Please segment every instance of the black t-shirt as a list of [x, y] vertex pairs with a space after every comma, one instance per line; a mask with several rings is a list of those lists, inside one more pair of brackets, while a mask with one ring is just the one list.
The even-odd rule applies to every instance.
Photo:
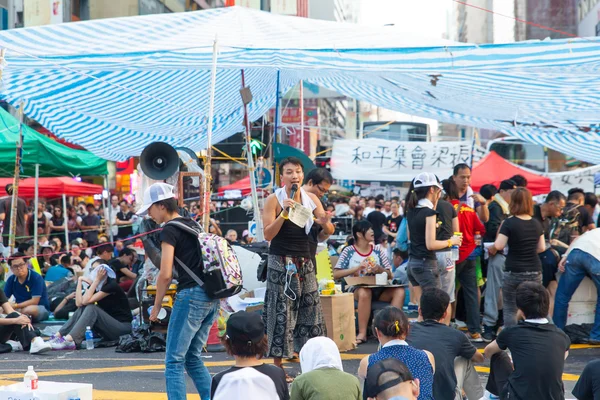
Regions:
[[[385, 225], [388, 230], [393, 233], [397, 233], [402, 221], [403, 217], [400, 215], [396, 216], [398, 217], [393, 217], [393, 215], [389, 215], [386, 220]], [[393, 242], [396, 238], [390, 236], [389, 235], [388, 240], [389, 243]]]
[[600, 400], [600, 360], [593, 360], [587, 364], [584, 370], [571, 393], [579, 400]]
[[454, 369], [454, 359], [459, 356], [463, 357], [467, 359], [471, 359], [477, 350], [476, 348], [463, 333], [438, 322], [428, 320], [411, 324], [410, 333], [406, 340], [408, 344], [418, 349], [430, 351], [433, 355], [435, 360], [435, 370], [433, 386], [433, 397], [437, 400], [454, 400], [455, 396], [455, 388], [457, 384], [457, 380]]
[[[119, 226], [118, 229], [118, 238], [123, 239], [127, 238], [133, 235], [133, 227], [130, 225], [126, 226]], [[120, 210], [116, 215], [116, 219], [120, 221], [129, 221], [133, 218], [134, 214], [131, 212], [124, 213]]]
[[101, 292], [108, 293], [109, 295], [97, 302], [98, 306], [118, 321], [123, 322], [132, 322], [132, 316], [129, 305], [129, 302], [125, 293], [121, 287], [117, 283], [114, 279], [109, 279], [102, 287]]
[[383, 233], [382, 228], [385, 223], [387, 219], [385, 215], [379, 211], [375, 210], [368, 214], [367, 219], [373, 226], [374, 235], [376, 243], [378, 243]]
[[436, 211], [428, 207], [421, 207], [417, 208], [409, 209], [407, 213], [407, 222], [410, 238], [410, 256], [419, 259], [431, 259], [435, 260], [436, 258], [435, 252], [428, 250], [426, 246], [425, 236], [426, 226], [426, 218], [428, 217], [437, 215]]
[[[290, 397], [288, 387], [286, 380], [285, 373], [282, 369], [273, 365], [262, 364], [262, 365], [251, 367], [259, 372], [270, 377], [274, 383], [280, 400], [288, 400]], [[218, 386], [223, 376], [229, 373], [241, 370], [244, 367], [236, 367], [234, 366], [213, 376], [211, 387], [211, 398], [214, 398]]]
[[84, 217], [83, 216], [81, 225], [84, 231], [85, 229], [84, 235], [84, 239], [90, 244], [96, 244], [98, 240], [99, 230], [90, 230], [85, 227], [94, 226], [101, 226], [101, 220], [100, 216], [96, 215], [88, 215]]
[[495, 240], [500, 226], [507, 216], [504, 212], [500, 204], [496, 201], [492, 201], [488, 206], [489, 216], [488, 222], [485, 223], [486, 232], [485, 233], [483, 239], [484, 242], [494, 242]]
[[549, 218], [543, 218], [540, 205], [535, 205], [534, 208], [534, 213], [533, 218], [539, 221], [542, 226], [543, 230], [543, 233], [546, 241], [550, 241], [549, 237], [551, 225], [551, 219]]
[[496, 341], [500, 349], [504, 350], [508, 348], [511, 353], [515, 371], [509, 376], [508, 383], [511, 398], [526, 399], [564, 400], [564, 388], [562, 378], [565, 354], [570, 349], [570, 339], [564, 332], [552, 324], [538, 324], [521, 321], [518, 325], [506, 328], [500, 332]]
[[[42, 235], [45, 234], [46, 224], [47, 226], [47, 221], [46, 216], [42, 213], [41, 217], [38, 214], [38, 235]], [[34, 230], [35, 216], [32, 215], [28, 222], [28, 229], [29, 235], [33, 236], [35, 232]]]
[[529, 220], [523, 220], [517, 217], [510, 217], [505, 220], [499, 232], [508, 237], [508, 253], [505, 265], [505, 270], [513, 272], [532, 272], [541, 271], [541, 262], [537, 250], [539, 239], [543, 232], [542, 226], [539, 221], [533, 218]]
[[[197, 275], [200, 276], [203, 265], [198, 239], [197, 237], [179, 227], [170, 224], [166, 224], [160, 234], [160, 241], [170, 244], [175, 248], [174, 255], [180, 260]], [[187, 289], [198, 285], [194, 279], [173, 259], [173, 265], [178, 277], [178, 285], [177, 290]], [[198, 225], [189, 218], [179, 217], [173, 220], [183, 223], [188, 226], [197, 229]]]
[[311, 228], [308, 235], [308, 242], [311, 260], [312, 260], [316, 269], [316, 253], [318, 245], [318, 237], [323, 228], [319, 225], [315, 223]]
[[129, 268], [124, 264], [117, 258], [115, 258], [109, 262], [109, 266], [113, 269], [116, 275], [116, 281], [119, 282], [121, 281], [121, 278], [125, 277], [124, 273], [120, 270], [124, 268]]
[[8, 302], [8, 300], [3, 290], [1, 288], [0, 291], [0, 307], [4, 304]]
[[457, 217], [457, 212], [452, 204], [444, 200], [440, 199], [437, 204], [436, 209], [438, 215], [437, 219], [439, 228], [437, 230], [436, 239], [439, 240], [446, 241], [452, 237], [454, 233], [452, 227], [452, 220]]
[[[4, 228], [2, 234], [4, 236], [9, 236], [10, 228], [11, 224], [12, 208], [12, 196], [7, 196], [0, 199], [0, 214], [5, 213], [5, 218], [3, 224]], [[27, 207], [25, 202], [22, 198], [18, 198], [17, 203], [17, 210], [16, 217], [17, 215], [16, 228], [16, 236], [25, 236], [25, 215], [27, 211]]]

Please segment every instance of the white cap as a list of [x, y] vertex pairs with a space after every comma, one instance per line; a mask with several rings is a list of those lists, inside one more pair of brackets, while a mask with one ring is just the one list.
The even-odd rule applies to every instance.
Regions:
[[166, 200], [166, 199], [175, 198], [174, 190], [174, 186], [164, 183], [155, 183], [149, 187], [145, 190], [143, 199], [143, 203], [142, 207], [138, 210], [137, 215], [146, 215], [151, 205], [159, 201]]
[[435, 174], [427, 172], [422, 172], [413, 179], [414, 188], [428, 187], [435, 186], [443, 190], [443, 188], [438, 178]]

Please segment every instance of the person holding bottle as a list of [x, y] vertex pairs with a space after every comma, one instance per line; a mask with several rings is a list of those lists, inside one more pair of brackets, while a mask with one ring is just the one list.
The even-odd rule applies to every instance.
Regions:
[[477, 247], [475, 240], [476, 233], [479, 232], [480, 238], [483, 231], [485, 234], [485, 227], [480, 220], [475, 210], [465, 203], [461, 203], [459, 199], [458, 188], [452, 179], [446, 179], [442, 183], [449, 200], [457, 211], [459, 228], [462, 239], [462, 243], [458, 249], [458, 258], [456, 261], [456, 276], [461, 285], [464, 298], [467, 317], [468, 336], [471, 341], [476, 342], [482, 342], [481, 330], [479, 312], [479, 296], [477, 283], [476, 264], [476, 260], [469, 257]]
[[441, 288], [440, 273], [437, 262], [436, 251], [450, 248], [454, 245], [461, 245], [461, 238], [454, 236], [447, 240], [436, 240], [437, 218], [436, 205], [441, 196], [442, 186], [437, 176], [431, 173], [423, 172], [413, 179], [406, 201], [408, 230], [410, 242], [410, 256], [408, 264], [408, 275], [411, 283], [415, 289], [416, 301], [419, 301], [421, 290], [430, 287]]

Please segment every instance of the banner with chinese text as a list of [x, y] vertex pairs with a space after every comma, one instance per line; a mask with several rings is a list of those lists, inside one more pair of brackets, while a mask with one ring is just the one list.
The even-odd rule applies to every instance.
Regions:
[[370, 181], [410, 181], [421, 172], [428, 172], [435, 173], [442, 180], [452, 175], [453, 166], [459, 163], [465, 163], [471, 165], [471, 161], [476, 162], [485, 154], [484, 150], [476, 146], [473, 152], [472, 142], [405, 142], [380, 139], [364, 139], [360, 140], [334, 140], [331, 161], [331, 171], [335, 179], [346, 179]]

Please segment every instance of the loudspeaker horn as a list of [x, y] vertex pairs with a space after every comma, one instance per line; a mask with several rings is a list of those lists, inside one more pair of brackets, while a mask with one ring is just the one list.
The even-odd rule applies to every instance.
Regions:
[[177, 172], [179, 165], [179, 157], [177, 151], [169, 144], [162, 142], [155, 142], [145, 147], [140, 156], [140, 166], [145, 175], [152, 179], [159, 180], [167, 179]]

